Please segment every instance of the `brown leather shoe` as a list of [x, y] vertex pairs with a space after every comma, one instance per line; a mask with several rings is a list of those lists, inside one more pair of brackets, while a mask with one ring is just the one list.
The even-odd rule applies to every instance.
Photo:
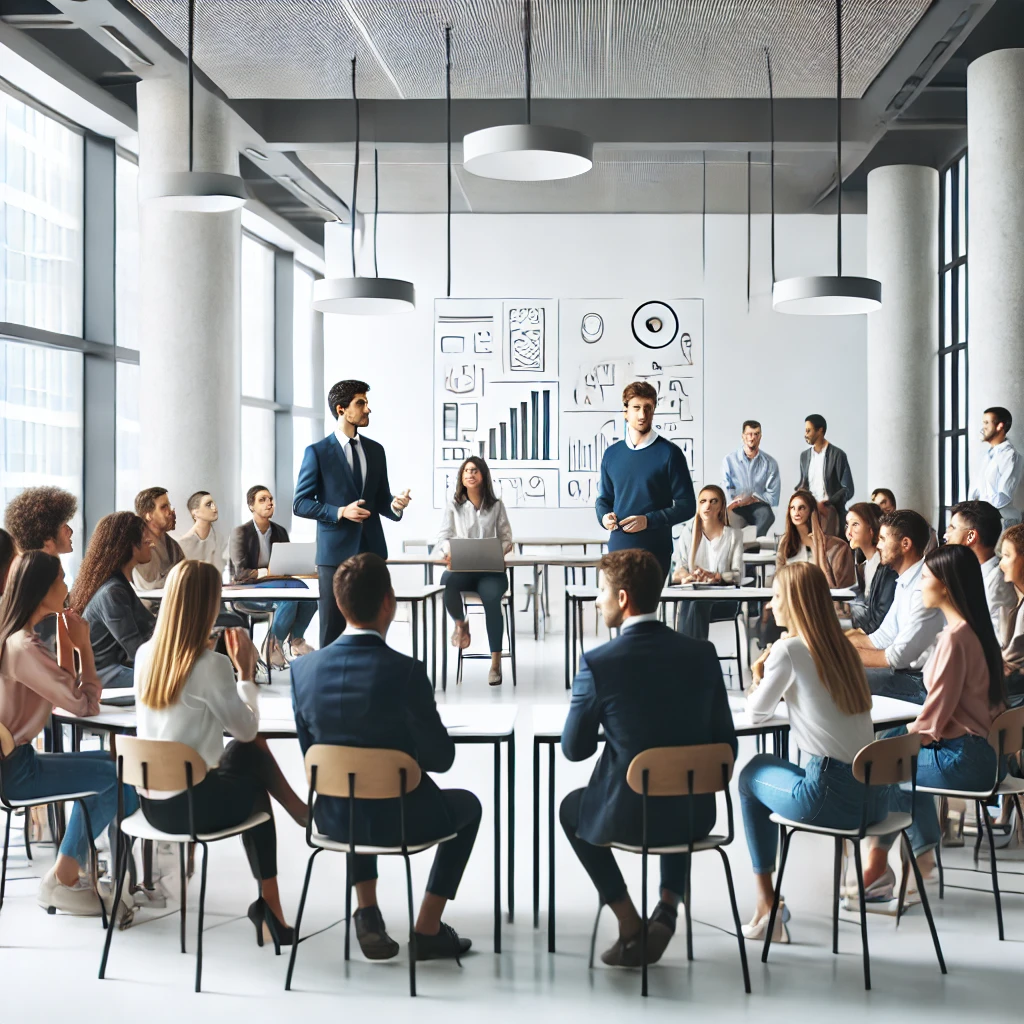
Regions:
[[[675, 931], [676, 915], [675, 909], [660, 901], [648, 920], [647, 965], [655, 964], [661, 959]], [[601, 961], [609, 966], [614, 966], [635, 968], [643, 966], [642, 930], [625, 939], [620, 936], [612, 946], [601, 954]]]
[[373, 906], [355, 910], [353, 918], [356, 928], [356, 936], [363, 954], [368, 960], [383, 960], [395, 957], [399, 951], [399, 944], [389, 936], [379, 907]]

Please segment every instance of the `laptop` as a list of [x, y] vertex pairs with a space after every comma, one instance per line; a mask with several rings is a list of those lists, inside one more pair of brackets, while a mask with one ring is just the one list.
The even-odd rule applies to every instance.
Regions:
[[449, 540], [451, 559], [451, 571], [456, 572], [506, 572], [502, 543], [498, 537], [492, 538], [453, 538]]
[[268, 569], [268, 577], [312, 576], [316, 574], [315, 542], [307, 543], [277, 543], [273, 545]]

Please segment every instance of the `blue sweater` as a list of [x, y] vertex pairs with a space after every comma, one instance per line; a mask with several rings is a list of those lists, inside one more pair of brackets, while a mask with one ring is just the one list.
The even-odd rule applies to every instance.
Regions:
[[682, 450], [659, 435], [649, 446], [638, 450], [630, 449], [623, 439], [607, 448], [602, 461], [599, 495], [595, 504], [599, 522], [608, 512], [614, 512], [620, 522], [630, 516], [644, 514], [648, 520], [647, 530], [637, 533], [626, 533], [620, 529], [612, 531], [609, 537], [609, 550], [628, 548], [641, 548], [652, 551], [667, 568], [672, 550], [672, 527], [693, 517], [697, 509], [690, 471]]

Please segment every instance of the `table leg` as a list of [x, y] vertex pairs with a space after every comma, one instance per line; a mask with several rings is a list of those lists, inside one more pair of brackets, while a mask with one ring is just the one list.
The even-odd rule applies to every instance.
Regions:
[[514, 922], [515, 830], [515, 775], [516, 755], [515, 744], [516, 740], [514, 732], [507, 740], [508, 747], [507, 754], [507, 790], [508, 812], [507, 890], [508, 904], [508, 920], [510, 924]]
[[566, 586], [564, 594], [564, 667], [565, 677], [564, 682], [566, 691], [570, 688], [571, 683], [570, 666], [570, 600], [568, 590], [568, 575], [566, 571]]
[[549, 860], [548, 871], [548, 952], [555, 953], [555, 743], [549, 743], [548, 788], [548, 819], [549, 845], [548, 856]]
[[533, 925], [535, 929], [539, 927], [540, 879], [540, 839], [539, 835], [540, 819], [540, 739], [535, 736], [533, 740]]
[[500, 811], [501, 795], [500, 778], [501, 770], [500, 741], [493, 744], [494, 754], [494, 914], [494, 952], [499, 955], [501, 951], [501, 839]]
[[509, 584], [511, 599], [508, 603], [508, 608], [510, 631], [510, 644], [511, 652], [514, 656], [515, 648], [516, 626], [515, 622], [514, 579], [515, 566], [509, 566]]
[[419, 611], [417, 601], [410, 601], [411, 609], [412, 647], [412, 656], [414, 660], [418, 660], [418, 637]]
[[435, 593], [431, 598], [432, 653], [431, 658], [431, 676], [434, 689], [436, 690], [437, 674], [437, 656], [438, 634], [437, 601], [437, 596]]
[[534, 637], [535, 641], [539, 639], [539, 627], [540, 611], [539, 607], [541, 599], [539, 590], [540, 572], [539, 564], [535, 564], [533, 568], [533, 617]]

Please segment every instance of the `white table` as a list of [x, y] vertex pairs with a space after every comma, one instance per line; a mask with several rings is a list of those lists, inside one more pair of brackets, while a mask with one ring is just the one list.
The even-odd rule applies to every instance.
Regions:
[[761, 586], [765, 585], [767, 567], [776, 565], [776, 555], [774, 550], [761, 550], [752, 552], [744, 552], [743, 559], [744, 565], [755, 567], [757, 584]]

